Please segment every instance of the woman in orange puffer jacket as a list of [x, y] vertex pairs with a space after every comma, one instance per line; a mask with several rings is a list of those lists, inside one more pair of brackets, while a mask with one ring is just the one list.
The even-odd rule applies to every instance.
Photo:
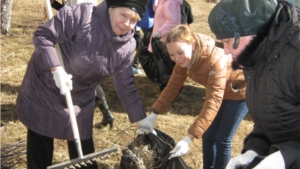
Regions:
[[171, 58], [176, 63], [169, 81], [167, 85], [152, 107], [153, 111], [147, 118], [154, 122], [158, 114], [162, 113], [167, 109], [178, 93], [188, 77], [206, 88], [206, 97], [203, 106], [193, 124], [190, 125], [187, 136], [177, 143], [176, 147], [172, 150], [170, 158], [183, 155], [188, 151], [190, 144], [194, 138], [198, 139], [202, 137], [203, 141], [203, 169], [211, 168], [220, 169], [225, 168], [231, 156], [231, 144], [233, 136], [240, 123], [248, 111], [245, 100], [245, 94], [246, 84], [242, 70], [232, 70], [231, 65], [232, 60], [231, 55], [225, 55], [222, 49], [215, 46], [215, 42], [212, 37], [197, 33], [193, 33], [189, 26], [183, 25], [178, 25], [170, 31], [166, 39], [166, 45]]

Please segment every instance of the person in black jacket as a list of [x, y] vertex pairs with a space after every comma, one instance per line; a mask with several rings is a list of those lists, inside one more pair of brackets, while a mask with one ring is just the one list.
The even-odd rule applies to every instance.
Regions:
[[208, 18], [209, 25], [216, 38], [223, 42], [225, 53], [232, 55], [233, 60], [232, 65], [234, 69], [243, 68], [247, 85], [246, 99], [249, 112], [253, 116], [254, 125], [253, 131], [245, 138], [243, 148], [241, 154], [231, 159], [227, 165], [227, 169], [231, 169], [248, 166], [247, 168], [264, 169], [300, 169], [300, 44], [300, 7], [292, 4], [286, 1], [268, 0], [221, 0], [211, 11]]

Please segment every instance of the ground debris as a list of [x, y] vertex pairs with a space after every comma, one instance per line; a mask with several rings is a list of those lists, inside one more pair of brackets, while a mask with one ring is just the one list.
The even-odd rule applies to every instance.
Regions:
[[1, 146], [1, 169], [6, 169], [11, 168], [19, 164], [24, 164], [26, 160], [26, 142], [25, 140], [21, 140], [16, 143], [10, 144], [8, 144]]

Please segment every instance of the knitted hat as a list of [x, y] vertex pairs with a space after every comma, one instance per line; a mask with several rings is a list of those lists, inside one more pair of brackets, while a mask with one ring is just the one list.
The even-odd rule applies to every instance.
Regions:
[[234, 46], [237, 47], [240, 35], [241, 36], [256, 35], [261, 27], [268, 23], [268, 22], [274, 13], [277, 6], [277, 0], [221, 0], [211, 11], [208, 18], [208, 22], [211, 30], [215, 35], [217, 39], [222, 39], [235, 37], [235, 42]]
[[129, 8], [134, 11], [138, 13], [141, 19], [143, 17], [146, 7], [148, 4], [148, 0], [106, 0], [107, 4], [109, 8], [112, 7], [125, 7]]

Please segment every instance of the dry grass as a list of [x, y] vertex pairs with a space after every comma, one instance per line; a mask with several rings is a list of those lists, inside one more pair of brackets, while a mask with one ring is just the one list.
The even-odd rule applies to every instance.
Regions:
[[[1, 130], [1, 147], [5, 147], [6, 145], [13, 144], [26, 139], [26, 135], [27, 129], [17, 118], [15, 114], [15, 102], [19, 88], [27, 66], [27, 63], [33, 51], [32, 38], [33, 31], [41, 24], [45, 21], [44, 10], [44, 1], [40, 0], [14, 0], [13, 5], [13, 12], [12, 23], [9, 35], [1, 35]], [[178, 141], [187, 134], [187, 129], [199, 112], [202, 107], [203, 102], [202, 98], [205, 94], [205, 88], [190, 81], [187, 81], [182, 91], [173, 102], [164, 115], [160, 115], [156, 122], [155, 127], [169, 135]], [[120, 150], [124, 148], [132, 141], [135, 136], [136, 127], [130, 123], [126, 114], [115, 91], [111, 78], [109, 78], [102, 82], [103, 87], [110, 107], [115, 119], [115, 126], [111, 131], [107, 128], [99, 129], [94, 129], [94, 138], [96, 150], [102, 150], [114, 146], [118, 146]], [[205, 3], [201, 0], [188, 0], [192, 7], [195, 21], [192, 25], [194, 31], [203, 33], [215, 37], [210, 31], [207, 22], [207, 15], [214, 5]], [[160, 93], [158, 85], [152, 82], [144, 75], [137, 75], [135, 81], [146, 109], [149, 112], [153, 103]], [[191, 169], [202, 169], [202, 149], [201, 138], [193, 143], [189, 152], [183, 159]], [[243, 138], [251, 129], [252, 122], [248, 120], [244, 120], [241, 124], [233, 140], [233, 156], [240, 152]], [[118, 152], [98, 160], [99, 168], [110, 169], [118, 169], [122, 153]], [[55, 146], [54, 163], [66, 161], [68, 160], [67, 148], [65, 140], [55, 140]], [[96, 107], [95, 112], [94, 124], [100, 122], [103, 116]], [[26, 168], [26, 162], [24, 158], [21, 158], [16, 166], [10, 168]]]

